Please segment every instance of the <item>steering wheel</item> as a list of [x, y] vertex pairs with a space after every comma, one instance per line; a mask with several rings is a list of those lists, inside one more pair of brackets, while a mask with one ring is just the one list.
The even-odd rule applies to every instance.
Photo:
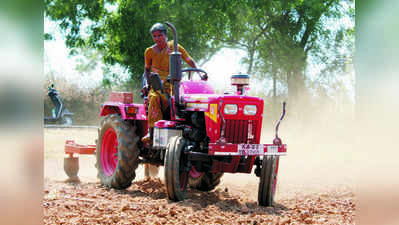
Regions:
[[202, 80], [206, 81], [208, 78], [207, 72], [202, 69], [196, 68], [185, 68], [187, 69], [182, 69], [182, 73], [185, 72], [189, 73], [188, 74], [188, 79], [191, 80], [192, 76], [191, 78], [192, 73], [195, 73], [199, 75], [201, 79]]

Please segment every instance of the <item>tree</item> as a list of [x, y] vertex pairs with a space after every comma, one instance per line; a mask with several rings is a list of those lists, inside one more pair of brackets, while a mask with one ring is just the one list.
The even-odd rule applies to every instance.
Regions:
[[[252, 74], [261, 79], [272, 79], [272, 97], [273, 101], [272, 114], [276, 116], [279, 110], [277, 104], [278, 93], [286, 93], [292, 112], [301, 112], [296, 106], [305, 104], [309, 106], [311, 97], [319, 93], [313, 87], [324, 87], [337, 92], [342, 91], [342, 85], [337, 85], [339, 77], [352, 62], [354, 50], [354, 27], [346, 25], [341, 22], [345, 19], [353, 21], [354, 17], [354, 2], [345, 0], [305, 1], [265, 1], [248, 2], [241, 10], [248, 9], [247, 13], [237, 13], [241, 15], [247, 15], [245, 22], [236, 24], [243, 30], [251, 31], [250, 35], [242, 35], [235, 39], [231, 38], [231, 43], [235, 42], [238, 47], [243, 46], [247, 47], [248, 57], [244, 61], [248, 66], [247, 72]], [[309, 79], [309, 64], [316, 64], [320, 67], [316, 79]], [[278, 84], [285, 90], [277, 90]]]
[[[64, 31], [67, 47], [72, 49], [81, 48], [93, 48], [101, 53], [103, 62], [108, 65], [118, 64], [127, 69], [131, 75], [133, 81], [139, 81], [143, 72], [145, 48], [154, 44], [148, 31], [155, 22], [171, 21], [178, 29], [179, 41], [196, 61], [209, 59], [220, 47], [217, 41], [210, 43], [210, 37], [220, 34], [224, 30], [222, 20], [224, 20], [223, 14], [214, 5], [228, 5], [222, 1], [205, 1], [204, 3], [196, 1], [168, 1], [164, 0], [152, 1], [142, 1], [126, 0], [118, 1], [112, 0], [98, 1], [76, 0], [72, 1], [54, 0], [45, 0], [45, 13], [51, 20], [60, 21], [60, 28]], [[47, 39], [52, 38], [46, 33]], [[173, 38], [170, 33], [169, 39]]]
[[170, 21], [178, 28], [179, 36], [179, 42], [184, 46], [197, 62], [203, 63], [210, 59], [212, 55], [222, 47], [230, 47], [244, 49], [248, 55], [243, 62], [248, 65], [247, 73], [256, 75], [261, 78], [269, 78], [273, 79], [274, 98], [277, 94], [277, 83], [282, 84], [287, 90], [291, 104], [295, 102], [300, 92], [306, 89], [306, 70], [310, 56], [325, 66], [323, 72], [329, 76], [342, 69], [350, 58], [353, 51], [348, 43], [353, 42], [353, 34], [348, 29], [343, 27], [333, 31], [328, 25], [331, 20], [340, 18], [344, 15], [352, 16], [353, 0], [260, 0], [256, 1], [240, 0], [205, 0], [201, 1], [189, 0], [158, 0], [154, 1], [112, 0], [93, 1], [81, 0], [68, 1], [58, 0], [45, 0], [45, 14], [53, 20], [60, 21], [60, 26], [65, 32], [67, 46], [73, 48], [86, 46], [100, 51], [104, 62], [108, 65], [118, 64], [127, 69], [136, 83], [140, 80], [143, 71], [144, 59], [143, 55], [145, 48], [153, 44], [150, 36], [147, 32], [153, 23], [158, 22]]
[[[352, 42], [353, 44], [353, 37], [349, 30], [354, 28], [341, 27], [335, 30], [328, 26], [329, 22], [340, 18], [351, 13], [350, 8], [346, 10], [343, 4], [350, 4], [352, 1], [326, 0], [322, 1], [316, 0], [310, 0], [306, 1], [288, 1], [281, 5], [281, 10], [272, 21], [273, 32], [269, 33], [265, 35], [265, 41], [271, 43], [273, 47], [271, 60], [273, 65], [278, 64], [280, 69], [286, 73], [286, 80], [288, 89], [289, 99], [294, 103], [300, 92], [305, 90], [306, 71], [309, 55], [311, 55], [331, 71], [338, 71], [343, 69], [346, 62], [342, 61], [346, 54], [353, 54], [353, 49], [350, 48], [350, 43], [347, 49], [337, 48], [340, 46]], [[262, 54], [264, 61], [268, 61], [268, 55]], [[345, 40], [342, 34], [346, 32], [349, 35]], [[337, 49], [343, 50], [345, 52], [336, 52]], [[281, 64], [282, 58], [286, 62]], [[276, 43], [277, 39], [280, 44]]]

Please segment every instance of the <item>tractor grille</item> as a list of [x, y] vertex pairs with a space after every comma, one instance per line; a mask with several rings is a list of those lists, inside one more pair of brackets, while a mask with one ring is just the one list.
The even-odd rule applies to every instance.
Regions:
[[247, 143], [252, 144], [256, 143], [256, 139], [257, 121], [255, 120], [226, 120], [226, 123], [225, 138], [228, 143], [236, 144], [243, 143]]

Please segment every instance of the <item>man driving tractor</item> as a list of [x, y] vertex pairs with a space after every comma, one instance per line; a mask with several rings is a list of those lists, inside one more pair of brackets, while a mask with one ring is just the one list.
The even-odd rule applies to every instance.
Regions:
[[[287, 148], [278, 136], [279, 125], [285, 114], [285, 101], [283, 105], [283, 112], [275, 127], [275, 137], [272, 143], [266, 144], [260, 143], [261, 138], [264, 100], [259, 97], [245, 95], [243, 89], [249, 85], [249, 74], [235, 74], [231, 76], [232, 85], [236, 87], [236, 94], [217, 94], [207, 79], [206, 71], [196, 68], [181, 69], [181, 57], [192, 67], [196, 67], [195, 63], [177, 42], [177, 31], [173, 24], [166, 23], [173, 33], [174, 40], [173, 51], [171, 43], [167, 42], [165, 25], [156, 24], [150, 29], [155, 45], [145, 50], [145, 84], [151, 85], [150, 93], [145, 93], [148, 89], [143, 85], [144, 104], [133, 103], [131, 93], [121, 92], [111, 93], [111, 100], [101, 104], [101, 123], [96, 146], [74, 144], [74, 140], [68, 140], [65, 146], [65, 153], [70, 155], [65, 162], [74, 163], [73, 171], [66, 171], [69, 177], [76, 176], [78, 167], [77, 158], [73, 154], [91, 154], [95, 152], [98, 175], [102, 185], [110, 188], [127, 189], [136, 177], [136, 170], [140, 164], [145, 164], [151, 174], [151, 166], [157, 174], [159, 166], [163, 166], [165, 188], [168, 199], [175, 201], [183, 201], [188, 187], [202, 191], [213, 191], [219, 184], [224, 173], [253, 173], [259, 178], [258, 203], [262, 206], [272, 206], [277, 185], [277, 174], [281, 156], [286, 154]], [[145, 138], [154, 144], [142, 144], [139, 138], [147, 134]], [[191, 72], [196, 72], [202, 80], [192, 79]], [[182, 80], [182, 73], [187, 73], [187, 79]], [[173, 98], [167, 95], [173, 93]]]
[[[145, 63], [144, 74], [148, 87], [151, 73], [158, 73], [163, 84], [163, 90], [154, 91], [152, 88], [148, 95], [149, 102], [148, 113], [148, 125], [149, 129], [147, 135], [142, 138], [142, 142], [152, 144], [154, 125], [156, 121], [163, 119], [163, 112], [167, 109], [169, 105], [167, 96], [172, 96], [172, 85], [168, 82], [169, 66], [169, 54], [174, 51], [173, 41], [167, 42], [167, 29], [165, 25], [161, 23], [155, 23], [150, 30], [150, 32], [155, 43], [153, 46], [149, 47], [145, 50]], [[192, 68], [196, 68], [196, 64], [181, 45], [178, 45], [178, 50], [181, 54], [183, 60]]]

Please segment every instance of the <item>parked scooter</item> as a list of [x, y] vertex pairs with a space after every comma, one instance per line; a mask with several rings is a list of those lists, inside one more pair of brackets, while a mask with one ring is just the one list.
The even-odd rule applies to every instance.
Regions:
[[53, 103], [54, 107], [52, 110], [51, 117], [45, 117], [44, 119], [44, 123], [47, 124], [60, 124], [64, 125], [71, 126], [73, 122], [72, 118], [74, 114], [64, 107], [64, 105], [58, 93], [54, 87], [54, 84], [50, 84], [48, 88], [48, 95]]

